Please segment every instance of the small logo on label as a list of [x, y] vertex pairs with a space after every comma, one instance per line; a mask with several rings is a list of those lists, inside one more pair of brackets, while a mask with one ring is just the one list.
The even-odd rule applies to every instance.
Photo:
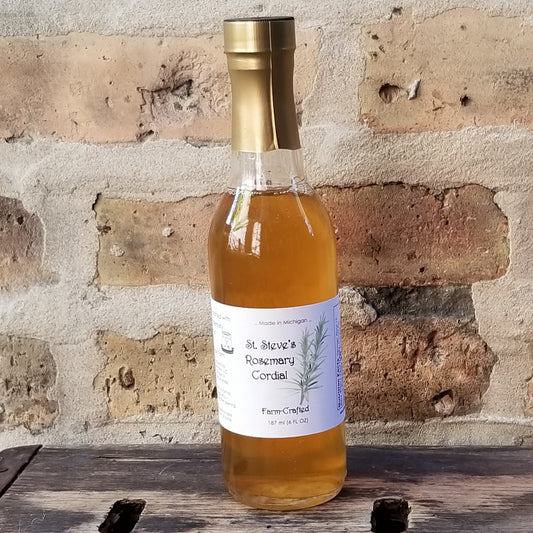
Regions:
[[230, 333], [225, 331], [222, 331], [222, 339], [221, 348], [223, 352], [229, 354], [233, 354], [234, 352], [234, 348], [232, 344], [232, 338]]

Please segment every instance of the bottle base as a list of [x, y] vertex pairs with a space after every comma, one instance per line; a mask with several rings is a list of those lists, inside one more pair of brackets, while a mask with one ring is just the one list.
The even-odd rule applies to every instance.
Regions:
[[285, 511], [298, 510], [313, 507], [329, 501], [338, 495], [342, 488], [342, 484], [332, 491], [311, 496], [297, 497], [286, 497], [266, 496], [258, 494], [243, 494], [239, 492], [232, 491], [231, 488], [228, 489], [232, 497], [238, 502], [252, 508], [275, 511]]

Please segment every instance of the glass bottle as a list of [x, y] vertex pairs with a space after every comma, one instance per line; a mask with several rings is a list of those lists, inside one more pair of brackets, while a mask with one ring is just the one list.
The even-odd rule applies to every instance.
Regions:
[[278, 510], [300, 509], [322, 503], [334, 497], [341, 489], [346, 475], [346, 456], [344, 438], [344, 395], [342, 373], [335, 237], [328, 214], [315, 193], [304, 178], [292, 85], [295, 43], [294, 18], [227, 19], [224, 23], [224, 40], [232, 86], [232, 147], [231, 186], [224, 194], [213, 217], [209, 234], [209, 273], [212, 299], [213, 329], [224, 479], [235, 499], [253, 507]]

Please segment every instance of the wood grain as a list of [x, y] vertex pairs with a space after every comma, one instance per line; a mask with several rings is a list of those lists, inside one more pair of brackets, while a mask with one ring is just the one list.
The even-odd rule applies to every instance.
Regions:
[[[290, 528], [297, 532], [370, 532], [371, 511], [375, 500], [390, 497], [407, 499], [410, 508], [408, 532], [438, 533], [469, 532], [533, 532], [533, 449], [442, 449], [350, 448], [348, 452], [349, 472], [345, 488], [333, 502], [309, 510], [287, 513], [277, 513], [248, 509], [235, 502], [226, 494], [220, 474], [219, 453], [217, 447], [176, 446], [163, 448], [79, 449], [42, 449], [3, 497], [0, 504], [0, 531], [7, 533], [97, 533], [113, 504], [120, 500], [144, 500], [146, 504], [133, 533], [200, 532], [287, 532]], [[380, 533], [392, 533], [384, 528]]]
[[14, 481], [19, 474], [32, 459], [41, 447], [39, 446], [26, 446], [13, 448], [0, 452], [0, 498]]

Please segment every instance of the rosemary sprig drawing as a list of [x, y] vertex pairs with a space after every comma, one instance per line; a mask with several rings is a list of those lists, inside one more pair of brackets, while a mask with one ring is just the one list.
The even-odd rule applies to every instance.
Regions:
[[328, 331], [326, 327], [326, 316], [322, 315], [314, 329], [314, 334], [306, 328], [303, 332], [300, 341], [299, 368], [296, 373], [297, 377], [290, 382], [296, 385], [300, 395], [300, 405], [305, 401], [309, 402], [309, 391], [320, 388], [319, 378], [322, 374], [320, 368], [325, 359], [324, 350], [324, 346]]

